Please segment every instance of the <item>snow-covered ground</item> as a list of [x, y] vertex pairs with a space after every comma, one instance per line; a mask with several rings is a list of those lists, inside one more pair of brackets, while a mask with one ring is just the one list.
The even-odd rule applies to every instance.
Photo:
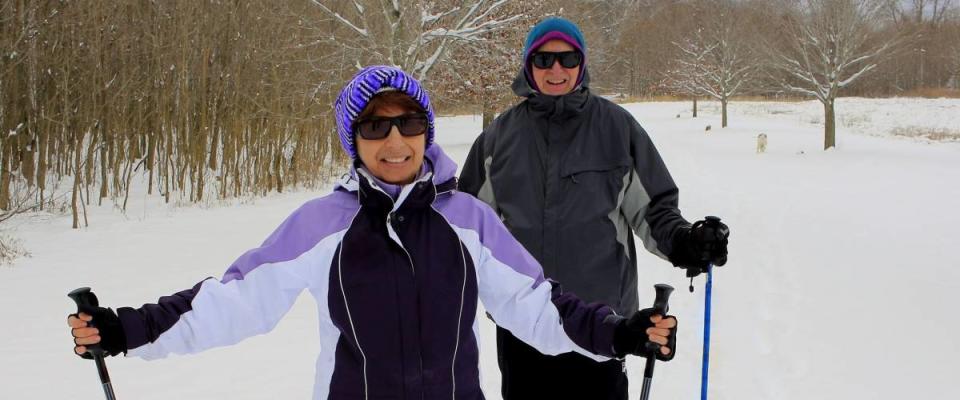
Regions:
[[[960, 290], [960, 260], [954, 250], [960, 241], [960, 144], [899, 137], [896, 132], [923, 130], [960, 131], [960, 100], [842, 99], [838, 106], [838, 150], [823, 152], [820, 103], [731, 103], [730, 127], [720, 130], [716, 104], [706, 103], [700, 118], [690, 118], [689, 103], [626, 104], [654, 139], [681, 190], [681, 208], [690, 220], [709, 214], [721, 215], [731, 228], [730, 263], [715, 274], [711, 399], [957, 399], [954, 380], [960, 371], [960, 315], [955, 308]], [[4, 312], [0, 345], [0, 399], [102, 399], [93, 363], [74, 357], [64, 316], [75, 308], [65, 294], [77, 286], [93, 286], [105, 306], [136, 305], [188, 287], [207, 276], [219, 277], [236, 256], [256, 245], [300, 203], [327, 192], [296, 192], [248, 201], [202, 207], [167, 207], [155, 196], [135, 195], [125, 217], [108, 206], [91, 207], [90, 228], [71, 231], [69, 216], [31, 215], [7, 223], [7, 233], [18, 237], [33, 256], [0, 268], [0, 303]], [[317, 334], [313, 299], [305, 294], [273, 332], [227, 348], [151, 362], [115, 358], [107, 360], [118, 396], [125, 399], [217, 399], [310, 398]], [[673, 362], [658, 366], [651, 397], [657, 399], [695, 399], [699, 394], [703, 290], [703, 278], [696, 279], [697, 292], [690, 294], [682, 272], [645, 253], [639, 261], [642, 303], [653, 302], [653, 283], [664, 282], [676, 287], [671, 310], [680, 318], [679, 353]], [[481, 125], [478, 117], [449, 117], [439, 120], [438, 141], [456, 160], [462, 161]], [[500, 399], [492, 326], [482, 317], [482, 372], [488, 399]], [[631, 398], [639, 396], [642, 362], [630, 360]], [[769, 136], [768, 153], [755, 155], [755, 136], [762, 132]]]

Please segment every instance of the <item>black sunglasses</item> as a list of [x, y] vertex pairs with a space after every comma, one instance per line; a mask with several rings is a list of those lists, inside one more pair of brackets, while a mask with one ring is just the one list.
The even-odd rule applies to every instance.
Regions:
[[377, 140], [385, 138], [388, 136], [393, 126], [397, 127], [400, 135], [409, 137], [421, 135], [427, 132], [428, 123], [426, 114], [420, 113], [415, 113], [390, 118], [382, 117], [374, 117], [355, 122], [354, 125], [354, 132], [364, 139], [371, 140]]
[[582, 56], [580, 52], [576, 51], [566, 51], [564, 52], [536, 52], [532, 54], [532, 64], [539, 69], [550, 69], [554, 64], [558, 59], [562, 67], [567, 68], [573, 68], [581, 64], [582, 60]]

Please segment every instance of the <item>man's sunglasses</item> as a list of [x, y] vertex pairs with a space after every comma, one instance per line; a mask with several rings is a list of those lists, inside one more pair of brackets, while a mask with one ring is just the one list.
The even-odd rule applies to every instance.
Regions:
[[427, 131], [428, 123], [426, 114], [420, 113], [414, 113], [390, 118], [380, 117], [374, 117], [358, 121], [354, 125], [354, 132], [364, 139], [371, 140], [377, 140], [382, 139], [388, 136], [393, 126], [397, 127], [400, 135], [409, 137], [421, 135]]
[[566, 51], [564, 52], [536, 52], [532, 54], [532, 64], [539, 69], [550, 69], [554, 64], [558, 59], [562, 67], [567, 68], [574, 68], [581, 64], [582, 60], [582, 56], [580, 52], [576, 51]]

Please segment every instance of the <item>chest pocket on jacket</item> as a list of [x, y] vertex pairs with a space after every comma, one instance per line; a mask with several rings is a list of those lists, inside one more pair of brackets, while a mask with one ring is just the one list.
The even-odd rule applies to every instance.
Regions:
[[618, 196], [624, 185], [624, 179], [631, 165], [625, 160], [607, 159], [588, 163], [573, 161], [561, 168], [561, 176], [566, 192], [564, 202], [570, 205], [568, 211], [574, 211], [586, 219], [593, 220], [601, 216], [605, 216], [618, 206]]

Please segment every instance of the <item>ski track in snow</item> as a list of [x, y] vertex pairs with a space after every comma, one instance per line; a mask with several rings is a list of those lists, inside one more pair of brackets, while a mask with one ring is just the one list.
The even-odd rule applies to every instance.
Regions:
[[[960, 319], [954, 309], [960, 287], [960, 263], [951, 251], [959, 241], [960, 144], [895, 136], [897, 132], [924, 130], [959, 131], [960, 100], [882, 99], [839, 99], [837, 149], [822, 152], [822, 107], [816, 102], [730, 102], [730, 127], [721, 130], [718, 103], [701, 103], [701, 117], [691, 119], [689, 102], [625, 104], [652, 136], [681, 191], [681, 210], [690, 221], [717, 214], [731, 227], [730, 262], [715, 271], [710, 393], [711, 400], [812, 399], [955, 399]], [[7, 222], [6, 232], [20, 239], [33, 256], [0, 268], [0, 301], [7, 313], [3, 326], [12, 339], [0, 341], [0, 398], [90, 399], [103, 397], [93, 364], [73, 356], [64, 317], [75, 308], [65, 294], [77, 286], [92, 286], [105, 306], [135, 306], [188, 287], [208, 276], [218, 277], [237, 256], [260, 243], [296, 207], [330, 189], [302, 190], [260, 198], [184, 207], [165, 206], [157, 195], [146, 196], [145, 185], [136, 189], [125, 217], [108, 205], [90, 207], [90, 228], [71, 231], [69, 215], [34, 214]], [[318, 350], [315, 302], [304, 294], [274, 331], [230, 347], [151, 362], [113, 358], [107, 360], [118, 397], [144, 399], [221, 399], [308, 398], [312, 392], [314, 359]], [[657, 368], [650, 397], [660, 399], [699, 398], [704, 278], [697, 277], [692, 295], [682, 272], [642, 250], [639, 259], [641, 305], [653, 303], [653, 283], [666, 282], [676, 287], [670, 311], [680, 318], [678, 358]], [[454, 160], [461, 164], [480, 129], [479, 116], [440, 117], [437, 141]], [[488, 399], [500, 399], [493, 326], [481, 313], [481, 378]], [[643, 362], [629, 359], [630, 398], [639, 397]], [[755, 155], [756, 134], [768, 134], [768, 153]]]

